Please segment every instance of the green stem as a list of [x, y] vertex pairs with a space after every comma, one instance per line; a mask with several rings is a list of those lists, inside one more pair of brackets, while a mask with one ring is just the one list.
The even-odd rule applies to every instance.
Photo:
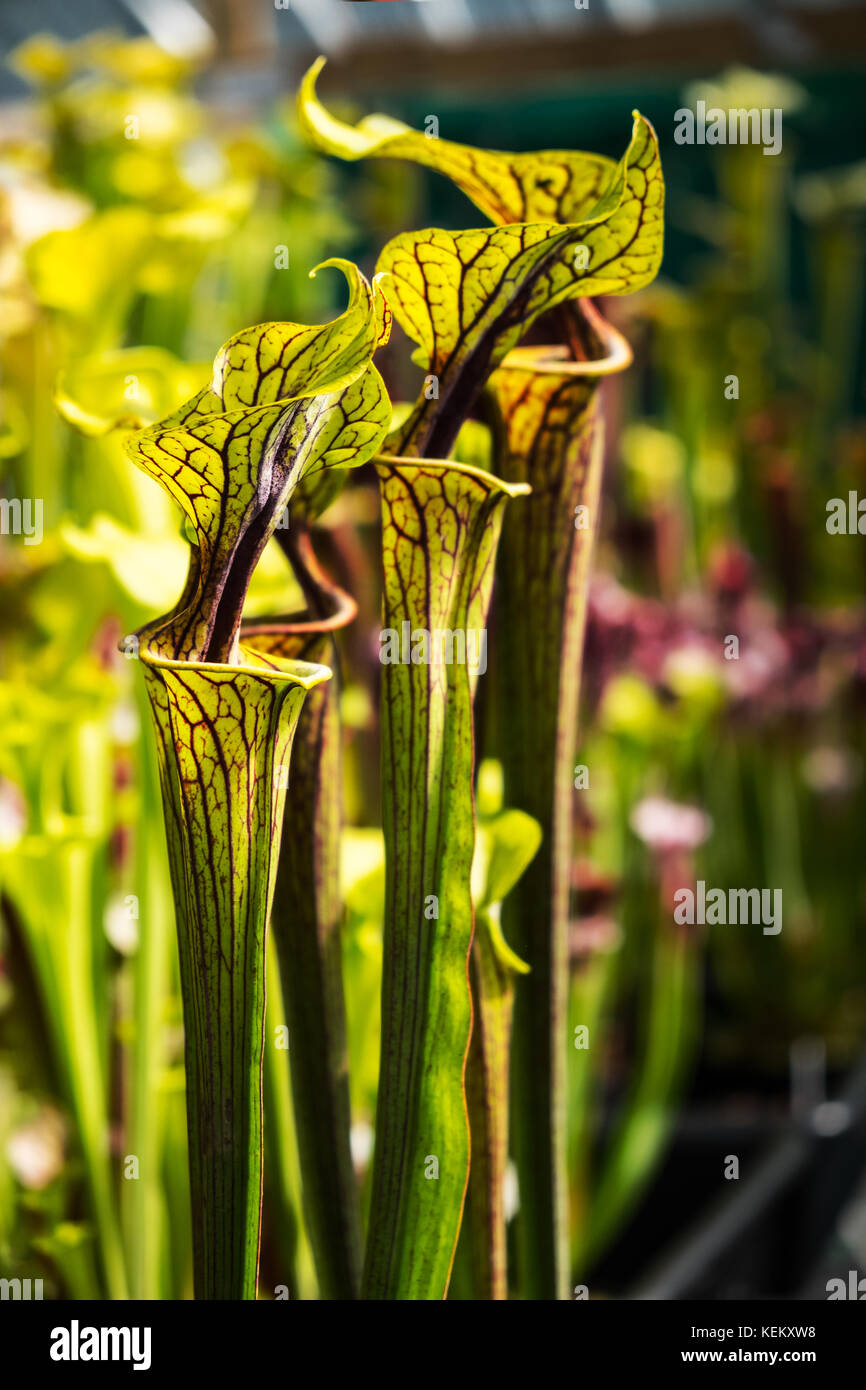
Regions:
[[281, 1262], [276, 1269], [277, 1282], [286, 1285], [291, 1299], [310, 1299], [316, 1297], [312, 1255], [301, 1218], [301, 1180], [296, 1129], [291, 1103], [289, 1049], [278, 1044], [276, 1030], [285, 1028], [285, 1012], [273, 932], [267, 945], [267, 1022], [263, 1072], [265, 1159], [265, 1207], [271, 1212], [276, 1229], [276, 1249]]
[[[158, 770], [151, 745], [145, 746], [141, 756], [140, 849], [137, 878], [140, 921], [139, 943], [134, 965], [134, 1039], [129, 1060], [130, 1100], [128, 1127], [128, 1148], [138, 1159], [138, 1179], [124, 1183], [127, 1247], [135, 1255], [130, 1264], [130, 1295], [136, 1299], [160, 1298], [162, 1249], [166, 1234], [162, 1163], [163, 1159], [165, 1038], [165, 1006], [169, 994], [172, 904], [159, 806]], [[146, 699], [141, 683], [137, 683], [138, 701], [142, 719], [147, 720]]]
[[592, 1200], [586, 1244], [582, 1253], [587, 1266], [603, 1249], [633, 1209], [651, 1175], [669, 1135], [680, 1087], [692, 1056], [697, 1026], [696, 942], [681, 929], [663, 921], [656, 926], [648, 1009], [637, 1074], [622, 1116], [604, 1159], [601, 1177]]
[[501, 960], [492, 942], [485, 912], [478, 913], [471, 963], [472, 996], [476, 1011], [467, 1072], [467, 1097], [472, 1146], [468, 1208], [474, 1279], [474, 1297], [496, 1301], [507, 1299], [507, 1271], [505, 1181], [508, 1151], [510, 1042], [515, 988], [513, 970]]

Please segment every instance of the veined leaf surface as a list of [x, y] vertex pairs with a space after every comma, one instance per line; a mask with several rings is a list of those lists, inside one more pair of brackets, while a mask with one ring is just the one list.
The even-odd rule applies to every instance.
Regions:
[[180, 503], [198, 539], [185, 591], [170, 620], [150, 634], [162, 654], [177, 658], [230, 660], [236, 643], [244, 597], [253, 568], [300, 479], [321, 469], [359, 465], [375, 454], [391, 416], [384, 384], [369, 358], [389, 332], [390, 319], [377, 285], [370, 286], [350, 262], [339, 262], [351, 285], [350, 305], [341, 317], [317, 329], [290, 324], [265, 324], [237, 335], [222, 348], [215, 361], [212, 384], [162, 422], [129, 439], [129, 455]]
[[384, 116], [370, 116], [354, 128], [334, 118], [316, 98], [315, 83], [324, 61], [320, 59], [305, 76], [298, 102], [300, 125], [314, 145], [347, 159], [377, 156], [408, 158], [437, 169], [451, 177], [495, 223], [509, 224], [494, 229], [450, 232], [435, 228], [399, 235], [384, 248], [377, 267], [393, 276], [389, 295], [400, 324], [419, 347], [414, 359], [437, 380], [436, 394], [426, 393], [410, 416], [388, 438], [394, 453], [444, 457], [450, 453], [455, 435], [485, 381], [543, 312], [576, 297], [631, 293], [649, 283], [657, 274], [663, 251], [663, 183], [657, 140], [651, 124], [636, 111], [630, 143], [618, 165], [600, 156], [562, 150], [520, 154], [479, 150], [426, 136]]
[[655, 138], [648, 124], [638, 117], [632, 144], [608, 190], [585, 221], [568, 225], [540, 222], [457, 232], [432, 229], [400, 235], [384, 248], [377, 267], [391, 275], [389, 294], [397, 320], [419, 347], [414, 359], [437, 380], [437, 394], [428, 400], [426, 393], [406, 422], [390, 437], [389, 446], [399, 450], [444, 455], [451, 449], [456, 432], [489, 375], [517, 345], [540, 315], [568, 300], [596, 295], [630, 293], [653, 280], [662, 255], [662, 179]]
[[145, 675], [155, 721], [178, 931], [186, 1035], [187, 1095], [197, 1297], [253, 1298], [256, 1290], [261, 1196], [261, 1074], [263, 1041], [265, 928], [273, 896], [289, 754], [305, 692], [330, 675], [327, 667], [278, 662], [247, 651], [248, 665], [228, 667], [145, 659]]
[[351, 161], [369, 157], [403, 158], [425, 165], [452, 179], [492, 222], [502, 223], [550, 220], [563, 223], [580, 221], [595, 205], [616, 170], [615, 162], [598, 154], [559, 150], [520, 153], [486, 150], [431, 137], [385, 115], [370, 115], [353, 127], [335, 118], [318, 100], [315, 83], [326, 61], [320, 57], [306, 73], [299, 92], [298, 109], [301, 130], [311, 143], [328, 153]]

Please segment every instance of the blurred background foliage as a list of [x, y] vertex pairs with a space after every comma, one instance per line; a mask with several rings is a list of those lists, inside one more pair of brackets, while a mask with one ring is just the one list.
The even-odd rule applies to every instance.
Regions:
[[[587, 1027], [590, 1046], [570, 1048], [568, 1099], [574, 1276], [621, 1277], [603, 1259], [642, 1202], [684, 1115], [707, 1108], [761, 1125], [788, 1115], [790, 1076], [805, 1042], [821, 1060], [817, 1099], [854, 1063], [866, 1041], [866, 954], [862, 951], [866, 639], [863, 538], [826, 533], [826, 501], [865, 489], [863, 266], [866, 170], [855, 134], [864, 67], [851, 55], [813, 63], [725, 64], [723, 42], [680, 61], [544, 80], [490, 72], [495, 35], [466, 31], [479, 71], [444, 86], [434, 58], [429, 82], [395, 80], [358, 100], [350, 37], [335, 49], [338, 100], [347, 114], [384, 108], [420, 128], [432, 110], [447, 138], [502, 148], [580, 147], [618, 153], [637, 105], [658, 127], [670, 199], [664, 277], [648, 292], [604, 306], [635, 347], [635, 368], [608, 384], [605, 500], [590, 607], [581, 740], [576, 764], [571, 1031]], [[95, 31], [65, 42], [46, 29], [13, 48], [0, 146], [0, 460], [3, 497], [43, 501], [43, 538], [0, 537], [0, 1272], [44, 1278], [51, 1296], [177, 1298], [191, 1294], [181, 1009], [157, 778], [134, 647], [122, 638], [176, 600], [186, 566], [180, 519], [160, 490], [134, 469], [102, 422], [128, 400], [130, 414], [153, 420], [197, 389], [219, 344], [243, 326], [275, 317], [313, 323], [335, 311], [333, 277], [308, 274], [327, 255], [353, 255], [368, 272], [383, 241], [408, 226], [471, 225], [472, 211], [443, 179], [385, 161], [340, 168], [299, 146], [288, 96], [318, 32], [285, 47], [278, 80], [255, 84], [275, 58], [234, 6], [212, 6], [216, 51], [169, 52], [145, 35]], [[324, 518], [323, 551], [361, 611], [342, 644], [347, 826], [343, 843], [344, 942], [355, 1163], [361, 1184], [368, 1170], [376, 1093], [383, 870], [377, 787], [378, 591], [375, 487], [360, 477]], [[267, 1152], [262, 1287], [315, 1298], [287, 1079], [292, 1053], [266, 1049]], [[755, 927], [675, 928], [671, 919], [672, 888], [699, 876], [716, 887], [781, 887], [785, 927], [774, 937]], [[757, 147], [682, 148], [673, 143], [673, 110], [694, 102], [784, 108], [784, 151], [770, 159]], [[292, 607], [291, 579], [277, 551], [260, 566], [250, 603], [262, 614]], [[404, 343], [394, 340], [382, 360], [395, 399], [410, 393]], [[481, 763], [480, 811], [498, 812], [498, 766]], [[282, 1022], [278, 978], [272, 971], [269, 1028]], [[372, 28], [362, 36], [372, 81], [378, 69]], [[634, 1247], [633, 1271], [660, 1251]]]

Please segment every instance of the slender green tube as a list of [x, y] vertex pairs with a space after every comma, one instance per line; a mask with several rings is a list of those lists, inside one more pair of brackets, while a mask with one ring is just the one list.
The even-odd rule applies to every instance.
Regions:
[[[165, 1066], [164, 1009], [169, 989], [171, 956], [175, 949], [172, 937], [173, 904], [167, 871], [160, 813], [159, 777], [152, 746], [142, 750], [137, 876], [141, 927], [133, 974], [135, 1031], [129, 1059], [129, 1089], [128, 1150], [139, 1159], [138, 1179], [124, 1184], [126, 1231], [133, 1258], [129, 1261], [130, 1296], [137, 1299], [155, 1299], [161, 1296], [163, 1246], [167, 1236], [162, 1165], [164, 1121], [163, 1070]], [[137, 696], [142, 718], [146, 719], [146, 697], [142, 684], [137, 682]]]
[[[378, 466], [382, 493], [384, 593], [382, 647], [382, 786], [386, 868], [381, 1057], [369, 1231], [363, 1290], [368, 1299], [442, 1299], [447, 1294], [470, 1166], [464, 1076], [471, 1025], [468, 961], [473, 925], [470, 879], [474, 843], [473, 746], [473, 695], [482, 661], [469, 662], [470, 649], [486, 657], [486, 617], [503, 506], [507, 498], [526, 491], [525, 485], [509, 486], [476, 469], [434, 461], [383, 459]], [[451, 634], [451, 659], [436, 660], [437, 634]], [[453, 658], [463, 642], [463, 661]]]
[[478, 916], [471, 963], [472, 1001], [476, 1009], [467, 1072], [467, 1097], [472, 1147], [469, 1198], [469, 1233], [476, 1298], [500, 1302], [507, 1299], [507, 1273], [505, 1183], [508, 1148], [510, 1043], [514, 998], [514, 973], [497, 955], [482, 913]]
[[[342, 910], [339, 883], [341, 743], [337, 682], [331, 681], [308, 694], [294, 740], [272, 921], [290, 1036], [290, 1071], [302, 1175], [304, 1208], [322, 1298], [351, 1300], [359, 1296], [361, 1272], [361, 1235], [359, 1199], [351, 1155], [347, 1043], [340, 932]], [[305, 525], [293, 527], [284, 546], [307, 598], [309, 613], [302, 622], [290, 619], [274, 628], [250, 628], [260, 648], [266, 644], [285, 658], [332, 664], [335, 654], [332, 633], [352, 620], [356, 611], [355, 602], [329, 582], [317, 563]]]
[[602, 428], [596, 387], [603, 376], [629, 365], [629, 346], [585, 303], [595, 358], [575, 362], [564, 349], [528, 348], [512, 352], [490, 382], [498, 419], [497, 471], [509, 482], [529, 482], [533, 491], [521, 515], [506, 516], [498, 567], [497, 616], [500, 756], [504, 767], [506, 804], [530, 813], [542, 826], [542, 848], [504, 905], [503, 923], [507, 939], [531, 970], [516, 988], [512, 1061], [513, 1149], [519, 1184], [518, 1273], [522, 1296], [531, 1299], [566, 1299], [569, 1286], [565, 1099], [566, 1093], [569, 892], [573, 846], [573, 766], [590, 561], [600, 499], [602, 456]]
[[261, 668], [148, 659], [143, 663], [157, 729], [160, 767], [178, 931], [186, 1038], [187, 1091], [196, 1297], [206, 1299], [251, 1299], [256, 1296], [262, 1183], [262, 1109], [261, 1078], [265, 1013], [265, 930], [273, 896], [288, 760], [305, 690], [329, 673], [311, 666], [307, 676], [277, 670], [263, 659]]

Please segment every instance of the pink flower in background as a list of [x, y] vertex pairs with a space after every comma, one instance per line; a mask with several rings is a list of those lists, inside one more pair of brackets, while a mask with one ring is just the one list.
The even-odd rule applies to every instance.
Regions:
[[65, 1154], [66, 1125], [58, 1111], [44, 1106], [37, 1116], [15, 1129], [7, 1141], [6, 1158], [13, 1173], [23, 1186], [34, 1191], [40, 1191], [49, 1185], [62, 1171]]
[[692, 851], [702, 844], [712, 832], [712, 819], [700, 808], [675, 802], [666, 798], [650, 796], [644, 799], [636, 805], [630, 817], [630, 825], [635, 834], [654, 852], [664, 856], [677, 852]]

